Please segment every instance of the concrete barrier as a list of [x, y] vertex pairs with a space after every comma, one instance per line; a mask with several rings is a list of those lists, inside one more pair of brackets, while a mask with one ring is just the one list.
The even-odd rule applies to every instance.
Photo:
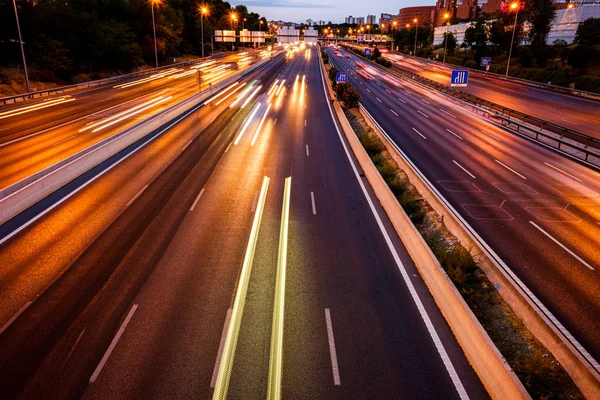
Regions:
[[[338, 102], [332, 101], [334, 109], [346, 138], [365, 175], [417, 268], [469, 361], [493, 399], [526, 399], [530, 397], [520, 381], [491, 340], [439, 263], [375, 167], [349, 123]], [[330, 99], [334, 98], [330, 82], [323, 72], [323, 79], [326, 79]]]
[[241, 71], [203, 91], [123, 131], [119, 132], [80, 152], [10, 186], [0, 190], [0, 225], [31, 206], [66, 184], [127, 147], [206, 100], [218, 90], [224, 87], [257, 69], [277, 56], [270, 59], [262, 60], [250, 67]]
[[598, 364], [518, 278], [443, 197], [406, 155], [390, 138], [362, 105], [360, 111], [369, 125], [381, 140], [394, 160], [407, 175], [409, 180], [428, 203], [439, 215], [443, 215], [445, 226], [459, 241], [466, 248], [474, 250], [475, 260], [502, 297], [531, 333], [553, 354], [581, 391], [588, 398], [600, 398], [600, 376], [597, 371]]

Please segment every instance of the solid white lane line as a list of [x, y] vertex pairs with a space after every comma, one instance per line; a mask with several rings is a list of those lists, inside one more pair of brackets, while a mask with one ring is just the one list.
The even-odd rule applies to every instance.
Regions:
[[416, 111], [425, 117], [428, 118], [429, 118], [427, 115], [419, 110]]
[[412, 129], [424, 139], [428, 139], [416, 129], [413, 127]]
[[306, 145], [306, 156], [309, 156], [309, 147], [310, 146]]
[[452, 131], [448, 129], [445, 130], [447, 131], [453, 135], [461, 140], [463, 140], [463, 138], [457, 134]]
[[526, 177], [517, 172], [513, 169], [508, 166], [500, 161], [496, 159], [495, 161], [499, 164], [506, 168], [507, 169], [523, 179], [527, 179]]
[[310, 193], [311, 196], [312, 210], [313, 215], [316, 215], [316, 207], [315, 202], [314, 193], [312, 190]]
[[[446, 351], [428, 314], [397, 252], [385, 227], [361, 178], [342, 135], [339, 125], [335, 118], [330, 102], [326, 102], [339, 139], [359, 185], [366, 199], [368, 204], [393, 258], [413, 299], [426, 326], [429, 334], [433, 341], [445, 367], [461, 399], [463, 400], [470, 399]], [[321, 66], [321, 80], [325, 98], [327, 99], [325, 77]]]
[[398, 116], [398, 115], [394, 110], [390, 109], [390, 110], [394, 115]]
[[329, 308], [325, 308], [325, 316], [326, 320], [327, 332], [332, 368], [334, 384], [336, 387], [341, 385], [336, 349], [335, 345], [334, 336]]
[[446, 114], [455, 119], [456, 119], [458, 118], [454, 115], [442, 109], [439, 110]]
[[366, 89], [368, 90], [366, 91], [371, 92], [369, 88]]
[[381, 104], [382, 102], [377, 96], [376, 98]]
[[256, 209], [259, 193], [258, 189], [255, 193], [251, 210], [251, 211], [253, 214]]
[[126, 208], [130, 206], [143, 192], [147, 189], [149, 185], [147, 184], [126, 204]]
[[576, 254], [564, 245], [551, 235], [539, 226], [534, 222], [533, 221], [529, 221], [532, 225], [558, 245], [564, 250], [580, 262], [585, 266], [591, 270], [595, 270], [593, 267]]
[[430, 103], [426, 100], [424, 99], [420, 99], [427, 104], [432, 104]]
[[18, 311], [14, 314], [12, 318], [7, 321], [0, 329], [0, 335], [17, 319], [32, 303], [33, 302], [29, 301]]
[[89, 383], [94, 383], [104, 366], [121, 337], [123, 333], [131, 319], [138, 306], [137, 304], [134, 304], [129, 312], [126, 317], [117, 333], [108, 348], [97, 367], [90, 378]]
[[401, 98], [398, 98], [398, 101], [399, 99], [402, 103], [406, 104], [406, 101]]
[[65, 142], [70, 140], [78, 136], [79, 135], [74, 135], [70, 137], [54, 144], [54, 145], [51, 146], [54, 147]]
[[269, 186], [270, 178], [265, 175], [262, 185], [257, 208], [253, 221], [240, 273], [231, 315], [231, 321], [228, 328], [220, 363], [212, 399], [217, 400], [225, 399], [227, 395], [239, 334], [246, 298], [259, 232]]
[[473, 178], [476, 179], [476, 177], [461, 165], [457, 162], [454, 160], [452, 160], [453, 162], [454, 163], [465, 172]]
[[580, 182], [584, 182], [581, 179], [574, 176], [557, 167], [553, 166], [553, 165], [546, 162], [544, 162], [544, 164], [574, 179]]
[[210, 387], [213, 388], [215, 387], [217, 377], [224, 345], [231, 317], [232, 310], [230, 307], [227, 311], [219, 346], [217, 356], [214, 367], [212, 376], [211, 381]]
[[480, 131], [484, 134], [498, 141], [502, 141], [501, 139], [485, 131]]
[[203, 187], [197, 196], [191, 207], [189, 211], [193, 211], [201, 197], [205, 190]]

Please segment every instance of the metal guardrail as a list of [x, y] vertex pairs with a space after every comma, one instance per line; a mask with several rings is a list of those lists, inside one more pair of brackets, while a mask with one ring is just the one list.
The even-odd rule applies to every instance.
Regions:
[[[362, 55], [353, 52], [372, 65], [396, 76], [409, 79], [442, 93], [491, 113], [496, 117], [503, 119], [503, 125], [515, 125], [518, 133], [522, 133], [535, 140], [547, 146], [563, 151], [581, 160], [600, 167], [600, 140], [547, 121], [529, 115], [497, 104], [479, 97], [421, 76], [411, 71], [395, 66], [388, 68], [369, 60]], [[522, 128], [528, 132], [521, 132]]]
[[151, 69], [131, 73], [98, 80], [71, 85], [58, 87], [24, 94], [0, 98], [0, 104], [6, 105], [22, 101], [44, 97], [55, 94], [67, 93], [76, 90], [94, 87], [121, 81], [128, 79], [151, 74], [167, 68], [179, 67], [191, 65], [210, 59], [224, 57], [229, 52], [207, 57], [203, 59], [192, 60]]

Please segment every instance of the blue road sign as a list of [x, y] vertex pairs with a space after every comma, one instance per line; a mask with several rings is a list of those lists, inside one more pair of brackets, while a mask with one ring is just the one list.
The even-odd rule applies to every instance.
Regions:
[[483, 67], [487, 67], [491, 65], [491, 57], [481, 57], [480, 66]]
[[359, 42], [363, 42], [364, 36], [363, 34], [358, 34], [357, 37], [357, 41]]
[[364, 55], [366, 56], [370, 56], [372, 53], [370, 48], [365, 48], [364, 51]]
[[348, 81], [348, 77], [347, 73], [343, 72], [337, 72], [336, 75], [336, 83], [341, 83], [346, 82]]
[[468, 82], [468, 70], [452, 70], [451, 79], [451, 86], [466, 87]]

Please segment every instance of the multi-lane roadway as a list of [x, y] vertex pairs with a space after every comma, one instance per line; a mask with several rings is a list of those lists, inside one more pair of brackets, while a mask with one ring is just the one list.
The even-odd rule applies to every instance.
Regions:
[[355, 55], [342, 49], [339, 57], [329, 49], [330, 60], [338, 69], [348, 71], [351, 84], [359, 90], [362, 104], [398, 146], [414, 163], [437, 189], [553, 314], [596, 360], [600, 359], [600, 338], [596, 322], [600, 320], [600, 241], [600, 173], [563, 156], [511, 133], [450, 103], [443, 98], [406, 81], [397, 79], [366, 63]]
[[[466, 92], [503, 106], [593, 137], [600, 139], [600, 102], [579, 97], [553, 92], [515, 81], [500, 79], [490, 75], [471, 73], [468, 86], [462, 89]], [[388, 53], [384, 56], [400, 67], [445, 85], [450, 85], [451, 69], [460, 69], [460, 67], [447, 65], [398, 53]]]
[[220, 92], [194, 112], [72, 195], [63, 203], [0, 246], [0, 390], [7, 398], [209, 398], [215, 390], [232, 398], [264, 398], [268, 391], [281, 391], [283, 398], [487, 398], [485, 391], [472, 370], [385, 215], [356, 166], [329, 107], [316, 49], [299, 49], [284, 59], [283, 55]]

